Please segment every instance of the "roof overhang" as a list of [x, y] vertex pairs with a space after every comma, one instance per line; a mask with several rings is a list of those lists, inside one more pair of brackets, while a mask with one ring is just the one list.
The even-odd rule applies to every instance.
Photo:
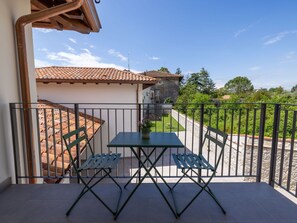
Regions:
[[64, 83], [68, 83], [72, 84], [77, 83], [82, 83], [84, 84], [89, 83], [93, 83], [97, 84], [102, 83], [113, 84], [111, 83], [120, 84], [143, 84], [151, 86], [152, 85], [156, 84], [157, 80], [152, 81], [136, 80], [87, 80], [69, 79], [38, 79], [37, 77], [36, 82], [39, 83], [46, 83], [44, 84], [53, 83], [61, 84]]
[[[51, 18], [34, 22], [32, 26], [36, 28], [42, 28], [62, 30], [73, 30], [82, 33], [98, 32], [102, 28], [93, 0], [85, 0], [80, 8]], [[76, 0], [54, 0], [56, 1], [48, 0], [31, 0], [31, 12], [33, 13], [41, 11], [59, 5], [74, 1]]]

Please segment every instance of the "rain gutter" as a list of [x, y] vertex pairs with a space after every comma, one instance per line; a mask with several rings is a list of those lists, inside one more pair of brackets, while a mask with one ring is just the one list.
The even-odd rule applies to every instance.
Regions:
[[85, 0], [75, 0], [77, 1], [70, 2], [63, 4], [39, 11], [35, 13], [22, 16], [16, 21], [15, 30], [16, 28], [16, 36], [18, 56], [19, 74], [20, 78], [21, 94], [23, 106], [23, 111], [25, 138], [26, 153], [28, 168], [27, 170], [30, 184], [36, 183], [36, 179], [34, 178], [36, 175], [36, 166], [34, 166], [35, 161], [34, 142], [32, 122], [32, 115], [30, 107], [31, 100], [30, 91], [29, 74], [27, 58], [27, 54], [25, 32], [25, 26], [34, 22], [51, 18], [70, 11], [80, 8], [83, 4]]

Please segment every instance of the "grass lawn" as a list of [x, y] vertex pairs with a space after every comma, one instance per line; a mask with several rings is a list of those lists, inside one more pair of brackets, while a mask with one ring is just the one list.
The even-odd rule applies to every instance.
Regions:
[[170, 115], [163, 115], [162, 118], [162, 120], [158, 121], [151, 121], [153, 122], [153, 126], [151, 127], [151, 131], [154, 132], [171, 132], [184, 131], [185, 129]]

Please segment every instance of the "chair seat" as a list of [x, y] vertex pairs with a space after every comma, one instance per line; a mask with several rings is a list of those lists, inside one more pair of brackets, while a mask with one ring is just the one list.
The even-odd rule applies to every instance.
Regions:
[[206, 169], [214, 171], [215, 170], [213, 166], [209, 164], [209, 163], [203, 156], [203, 155], [192, 154], [188, 154], [184, 153], [185, 154], [172, 154], [173, 158], [178, 169], [191, 169], [189, 168], [196, 169]]
[[95, 169], [111, 169], [116, 167], [119, 161], [121, 154], [117, 153], [112, 153], [110, 154], [97, 154], [93, 156], [91, 155], [78, 169], [78, 171], [84, 170]]

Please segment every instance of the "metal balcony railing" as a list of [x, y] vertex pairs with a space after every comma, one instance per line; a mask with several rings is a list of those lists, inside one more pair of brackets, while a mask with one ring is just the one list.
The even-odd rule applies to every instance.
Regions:
[[[287, 104], [241, 103], [182, 104], [167, 105], [161, 104], [114, 104], [86, 103], [74, 104], [70, 103], [56, 104], [42, 101], [35, 104], [30, 104], [29, 108], [31, 112], [33, 127], [35, 157], [36, 161], [33, 165], [36, 171], [36, 176], [29, 176], [48, 183], [68, 182], [77, 178], [72, 172], [66, 148], [61, 140], [63, 135], [76, 128], [86, 126], [91, 142], [97, 153], [110, 152], [120, 152], [122, 156], [120, 164], [115, 172], [115, 177], [122, 178], [129, 178], [138, 167], [138, 163], [133, 156], [130, 150], [122, 148], [108, 149], [106, 146], [118, 132], [139, 131], [139, 124], [143, 118], [149, 118], [153, 123], [152, 131], [175, 132], [185, 146], [184, 150], [173, 148], [166, 153], [157, 165], [158, 169], [165, 178], [175, 178], [180, 175], [174, 164], [171, 154], [185, 151], [203, 154], [212, 164], [217, 158], [217, 148], [211, 145], [209, 150], [200, 147], [204, 133], [204, 127], [209, 125], [229, 133], [227, 145], [215, 177], [239, 177], [249, 181], [263, 181], [268, 183], [272, 186], [277, 185], [297, 197], [297, 150], [296, 131], [297, 105]], [[23, 121], [24, 107], [22, 103], [14, 103], [10, 105], [11, 111], [12, 134], [14, 146], [16, 177], [19, 183], [26, 183], [28, 178], [27, 169], [24, 131], [22, 125]], [[76, 151], [75, 156], [79, 163], [89, 155], [82, 144]], [[89, 177], [93, 173], [86, 172], [83, 177]], [[202, 173], [207, 177], [209, 172]]]

